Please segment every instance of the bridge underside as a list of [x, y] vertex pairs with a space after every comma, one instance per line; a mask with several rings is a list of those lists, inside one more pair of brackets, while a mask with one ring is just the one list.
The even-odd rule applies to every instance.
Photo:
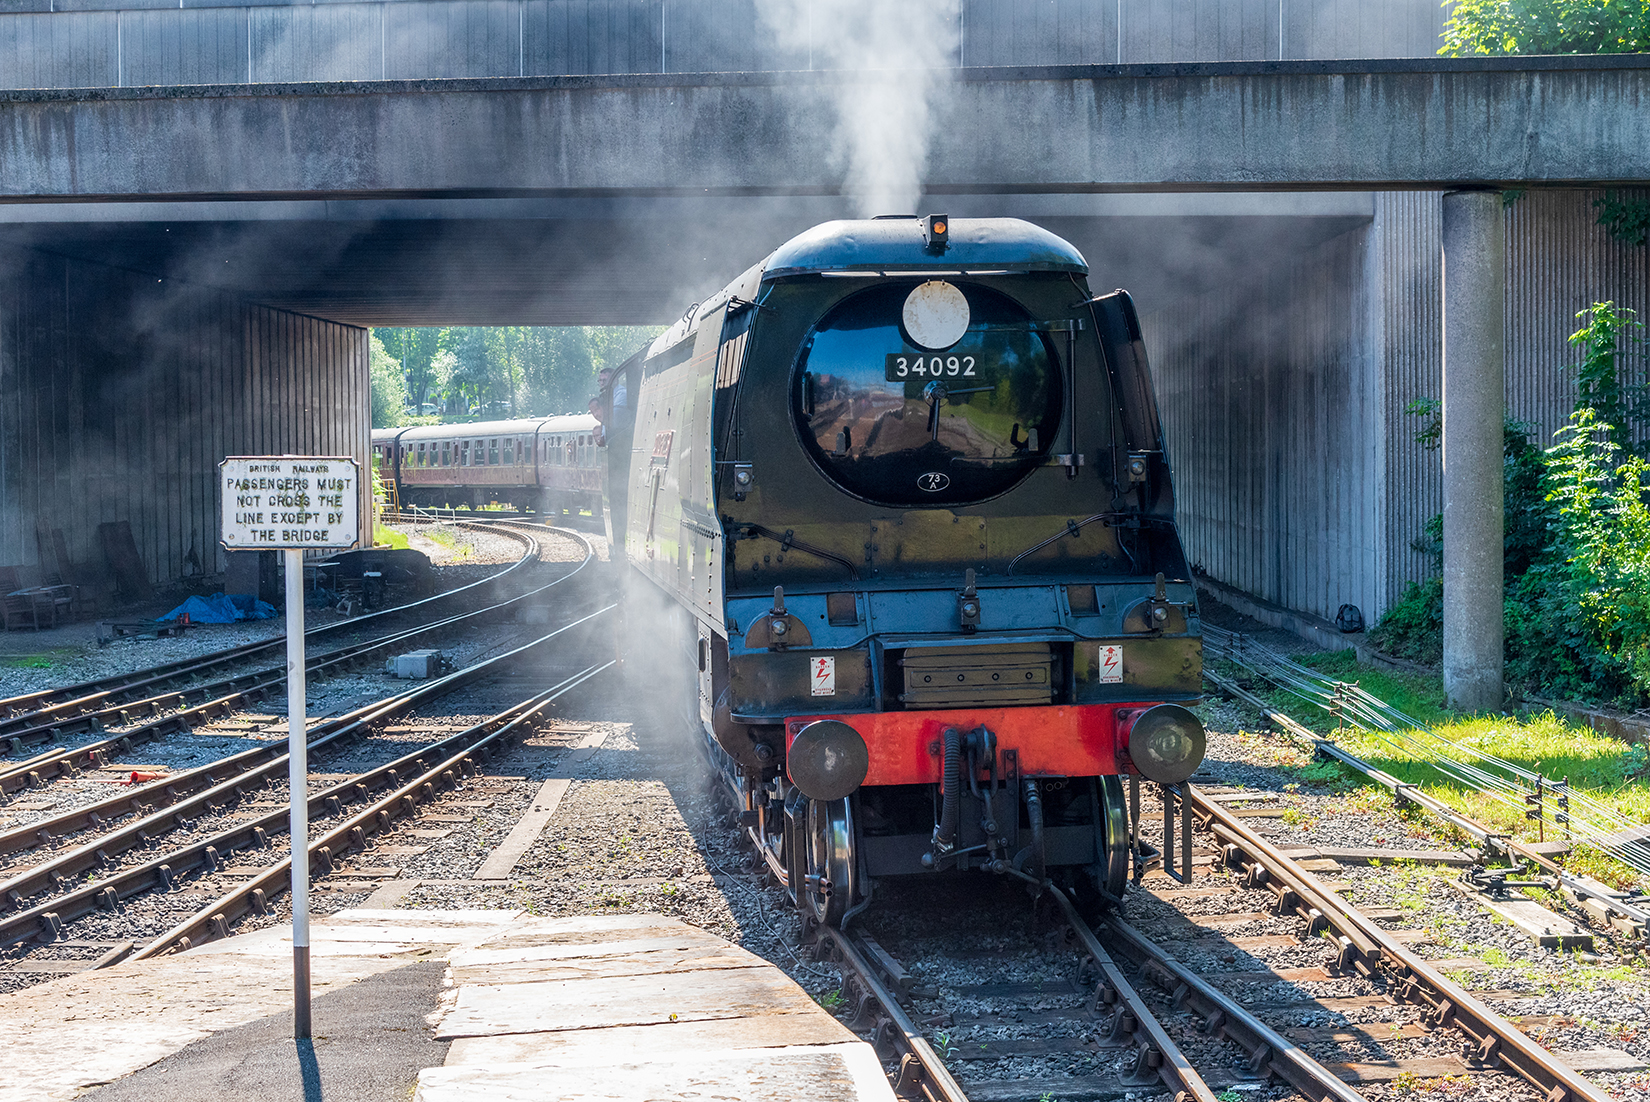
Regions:
[[[797, 232], [822, 221], [853, 214], [841, 198], [718, 198], [607, 200], [472, 200], [335, 203], [121, 204], [0, 207], [0, 241], [248, 296], [262, 304], [351, 325], [666, 324]], [[959, 216], [1017, 216], [1031, 219], [1076, 243], [1092, 266], [1096, 287], [1126, 287], [1147, 307], [1236, 280], [1260, 258], [1305, 249], [1371, 219], [1374, 199], [1366, 192], [1287, 195], [1079, 196], [951, 195], [928, 199], [923, 208]]]

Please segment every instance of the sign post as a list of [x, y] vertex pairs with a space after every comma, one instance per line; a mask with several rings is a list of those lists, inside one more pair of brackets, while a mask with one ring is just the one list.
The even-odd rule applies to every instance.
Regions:
[[272, 457], [227, 457], [221, 465], [222, 543], [230, 550], [283, 550], [285, 573], [291, 858], [292, 926], [294, 961], [294, 1037], [301, 1040], [311, 1037], [311, 993], [310, 972], [306, 688], [303, 565], [303, 549], [346, 549], [359, 543], [359, 471], [350, 457]]

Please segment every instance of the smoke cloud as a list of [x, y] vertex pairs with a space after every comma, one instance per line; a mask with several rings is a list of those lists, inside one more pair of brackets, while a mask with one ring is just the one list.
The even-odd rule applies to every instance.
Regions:
[[845, 189], [860, 215], [915, 213], [927, 164], [931, 126], [941, 92], [958, 60], [960, 0], [845, 0], [824, 4], [811, 0], [758, 0], [758, 11], [782, 47], [806, 57], [810, 70], [856, 70], [866, 76], [837, 85], [834, 155], [845, 173]]

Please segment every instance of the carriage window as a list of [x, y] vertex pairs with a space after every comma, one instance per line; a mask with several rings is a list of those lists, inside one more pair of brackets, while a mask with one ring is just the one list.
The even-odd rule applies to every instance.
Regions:
[[499, 461], [499, 441], [495, 438], [488, 441], [488, 465], [498, 465]]
[[510, 439], [503, 440], [503, 450], [502, 461], [504, 465], [514, 465], [515, 458], [514, 451], [514, 441]]
[[442, 442], [441, 447], [441, 452], [440, 465], [444, 467], [449, 466], [451, 457], [451, 446], [450, 442]]
[[805, 446], [820, 469], [845, 490], [866, 499], [896, 505], [946, 505], [977, 501], [1005, 492], [1040, 464], [1054, 441], [1059, 422], [1060, 378], [1050, 338], [1034, 328], [1026, 311], [1006, 296], [984, 287], [955, 284], [968, 303], [968, 327], [954, 344], [941, 350], [919, 350], [908, 341], [900, 321], [912, 284], [903, 282], [869, 289], [839, 303], [817, 325], [793, 379], [793, 411]]

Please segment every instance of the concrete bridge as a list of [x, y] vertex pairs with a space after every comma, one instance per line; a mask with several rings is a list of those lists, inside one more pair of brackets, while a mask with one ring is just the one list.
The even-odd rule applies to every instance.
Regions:
[[[155, 40], [218, 24], [223, 57], [234, 59], [246, 30], [246, 81], [226, 62], [197, 70], [224, 82], [173, 86], [16, 89], [0, 97], [0, 237], [35, 265], [48, 256], [112, 285], [145, 272], [186, 300], [208, 294], [343, 324], [662, 321], [798, 228], [845, 212], [852, 185], [832, 147], [846, 91], [898, 98], [922, 91], [932, 102], [922, 182], [927, 208], [1031, 216], [1076, 241], [1095, 262], [1097, 283], [1134, 285], [1148, 311], [1217, 290], [1257, 264], [1257, 248], [1300, 256], [1374, 223], [1378, 192], [1448, 192], [1441, 204], [1443, 330], [1448, 680], [1465, 703], [1499, 702], [1500, 424], [1505, 385], [1506, 229], [1501, 190], [1637, 184], [1650, 178], [1649, 64], [1640, 58], [1291, 60], [1290, 25], [1251, 14], [1231, 40], [1253, 59], [1276, 31], [1277, 59], [948, 69], [943, 75], [810, 69], [787, 72], [492, 75], [507, 51], [459, 78], [259, 84], [258, 13], [322, 20], [319, 8], [115, 12], [116, 85], [131, 83], [131, 63], [166, 50], [128, 52], [127, 23], [165, 24]], [[36, 485], [6, 491], [14, 516], [0, 535], [0, 558], [30, 558], [30, 534], [57, 508]], [[260, 355], [359, 389], [360, 350], [314, 358], [279, 337]], [[1080, 60], [1141, 47], [1092, 3], [1078, 4]], [[72, 312], [25, 286], [14, 268], [18, 327], [77, 324]], [[230, 310], [226, 379], [254, 354], [247, 322]], [[669, 4], [625, 8], [643, 24], [660, 15], [660, 70], [670, 69]], [[19, 353], [13, 377], [38, 392], [51, 362]], [[958, 30], [957, 61], [988, 40], [1009, 51], [1032, 34], [970, 37]], [[401, 4], [336, 6], [385, 29]], [[334, 448], [363, 434], [358, 411], [321, 434]], [[349, 61], [339, 72], [371, 68], [366, 22]], [[195, 505], [190, 547], [211, 546], [204, 504]], [[515, 42], [525, 71], [530, 4], [520, 4]], [[148, 506], [158, 530], [178, 511], [163, 495]], [[204, 469], [207, 453], [251, 449], [222, 438], [185, 465]], [[85, 425], [63, 424], [50, 445], [69, 451]], [[1398, 574], [1388, 568], [1368, 605], [1378, 610]], [[0, 15], [0, 41], [20, 41], [15, 18]], [[976, 3], [958, 9], [979, 19], [1007, 9]], [[123, 308], [120, 325], [139, 331], [142, 312]], [[153, 552], [175, 564], [183, 537]], [[23, 431], [0, 447], [43, 447]], [[648, 52], [627, 36], [631, 69]], [[379, 76], [392, 71], [385, 38]], [[89, 15], [74, 33], [97, 36]]]
[[1632, 183], [1650, 176], [1650, 59], [1634, 55], [1572, 58], [1240, 63], [957, 70], [930, 93], [902, 73], [787, 73], [531, 78], [8, 92], [0, 95], [0, 191], [9, 201], [267, 200], [666, 196], [801, 196], [842, 194], [846, 181], [830, 142], [844, 85], [870, 85], [878, 96], [927, 95], [935, 102], [923, 186], [928, 195], [1242, 190], [1492, 188]]

